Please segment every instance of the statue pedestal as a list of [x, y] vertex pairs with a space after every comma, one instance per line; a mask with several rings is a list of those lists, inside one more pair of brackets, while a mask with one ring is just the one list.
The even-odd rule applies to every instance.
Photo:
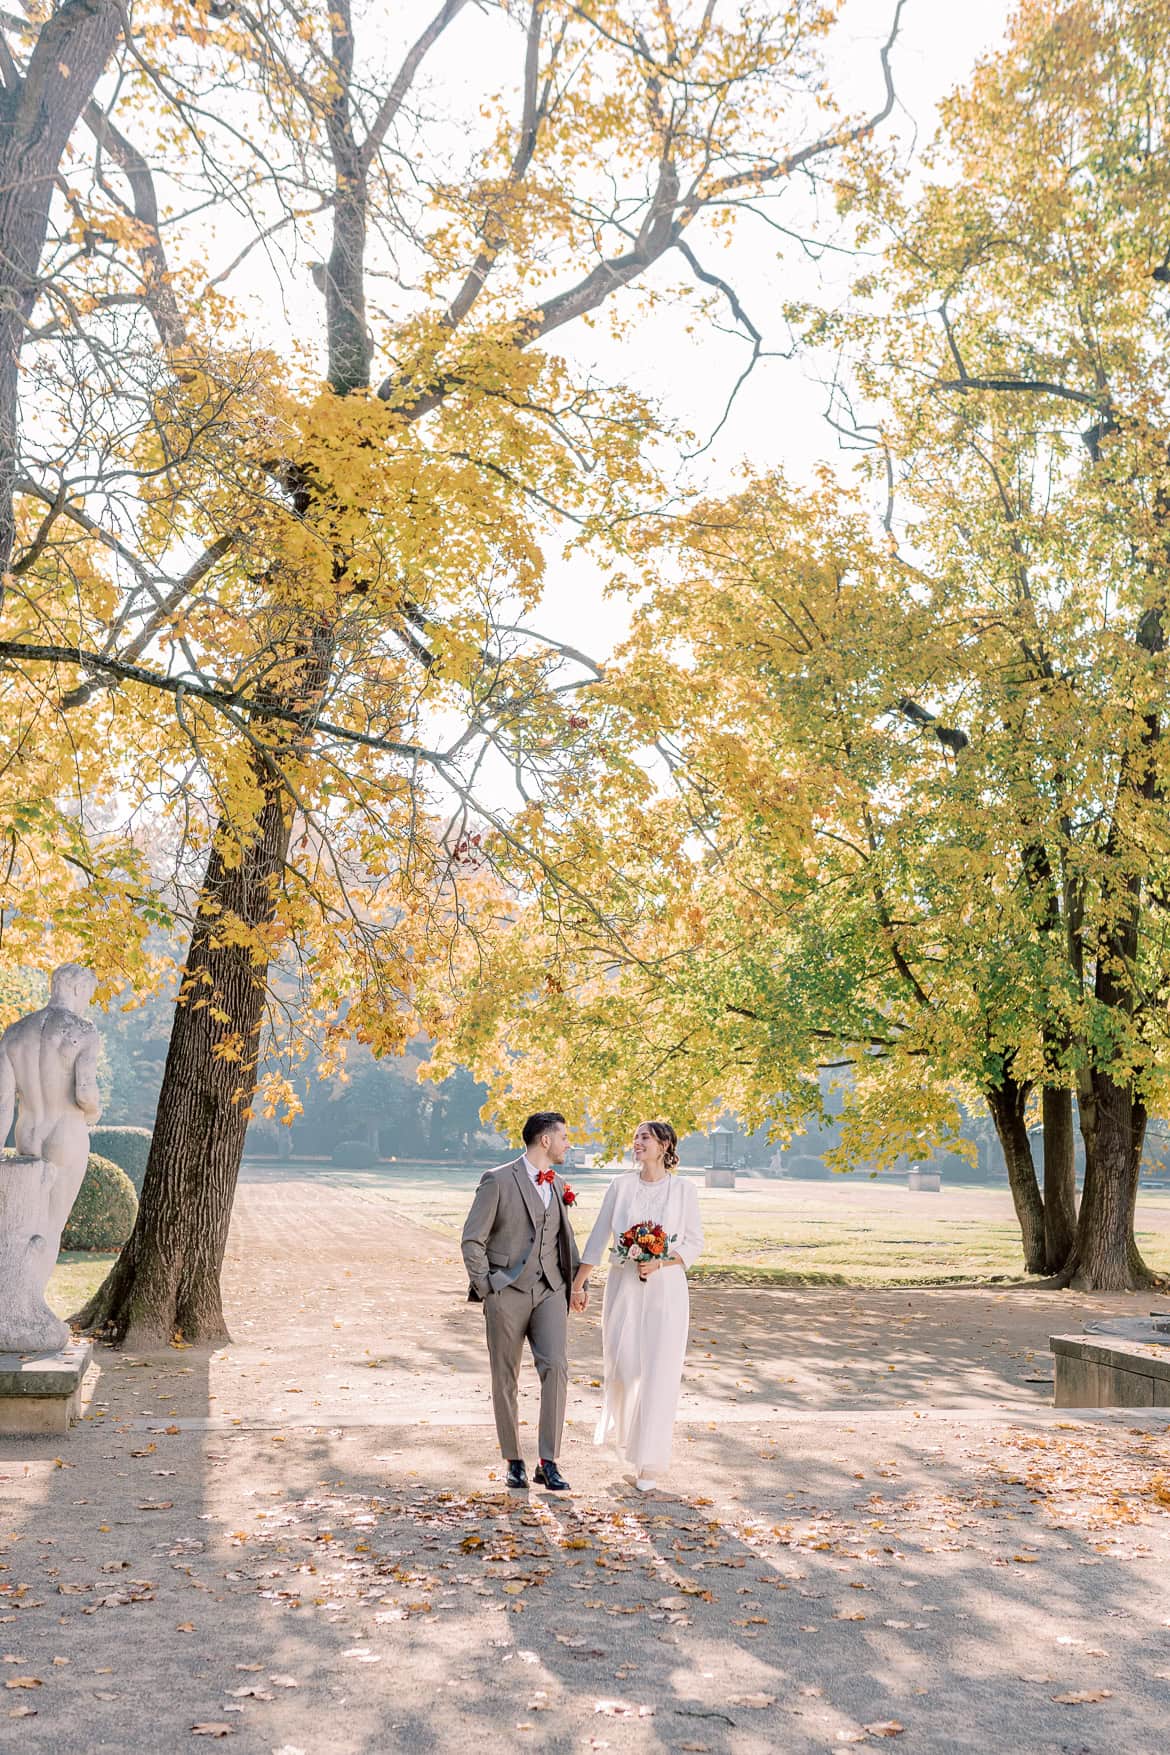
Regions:
[[734, 1170], [728, 1169], [712, 1169], [707, 1170], [705, 1177], [705, 1187], [712, 1188], [736, 1189], [736, 1175]]
[[0, 1436], [27, 1436], [67, 1432], [82, 1411], [84, 1379], [92, 1361], [92, 1342], [71, 1338], [62, 1349], [50, 1352], [22, 1354], [0, 1352]]
[[6, 1353], [54, 1352], [66, 1346], [71, 1335], [67, 1325], [49, 1309], [43, 1292], [57, 1258], [60, 1234], [78, 1189], [58, 1166], [35, 1157], [19, 1156], [0, 1159], [0, 1348]]

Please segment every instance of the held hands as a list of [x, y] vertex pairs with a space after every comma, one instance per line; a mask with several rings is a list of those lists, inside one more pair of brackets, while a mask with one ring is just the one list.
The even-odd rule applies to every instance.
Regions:
[[582, 1313], [586, 1311], [588, 1304], [588, 1291], [585, 1287], [572, 1292], [570, 1303], [570, 1308], [577, 1313]]

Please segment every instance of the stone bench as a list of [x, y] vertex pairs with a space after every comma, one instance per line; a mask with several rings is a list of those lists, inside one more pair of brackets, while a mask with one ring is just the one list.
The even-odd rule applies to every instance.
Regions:
[[729, 1169], [708, 1169], [705, 1176], [705, 1187], [712, 1188], [736, 1189], [736, 1173]]
[[941, 1174], [937, 1172], [918, 1170], [912, 1170], [908, 1173], [907, 1182], [907, 1187], [909, 1191], [941, 1192]]
[[92, 1358], [92, 1342], [74, 1338], [59, 1351], [40, 1354], [0, 1353], [0, 1437], [66, 1432], [81, 1415], [84, 1380]]
[[1130, 1333], [1093, 1330], [1079, 1334], [1053, 1336], [1049, 1339], [1055, 1360], [1055, 1406], [1062, 1408], [1170, 1406], [1170, 1346], [1143, 1337], [1154, 1332], [1151, 1323], [1118, 1321], [1113, 1327]]

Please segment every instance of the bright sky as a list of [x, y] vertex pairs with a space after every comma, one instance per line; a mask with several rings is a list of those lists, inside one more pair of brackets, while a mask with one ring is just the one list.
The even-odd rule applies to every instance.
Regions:
[[[781, 466], [794, 482], [805, 481], [824, 460], [848, 467], [836, 434], [824, 419], [825, 393], [811, 361], [763, 359], [738, 396], [731, 416], [704, 460], [704, 474], [716, 488], [729, 483], [745, 459], [756, 469]], [[1002, 39], [1012, 8], [1008, 0], [969, 0], [964, 6], [932, 0], [908, 0], [893, 63], [899, 106], [891, 123], [907, 150], [927, 145], [936, 129], [938, 105]], [[659, 311], [627, 350], [621, 367], [637, 387], [664, 398], [670, 411], [705, 437], [716, 423], [746, 357], [745, 343], [713, 332], [701, 340], [671, 331]], [[766, 226], [745, 220], [733, 250], [735, 288], [768, 347], [783, 348], [788, 338], [778, 310], [783, 299], [823, 296], [835, 275], [839, 283], [850, 266], [829, 255], [818, 269], [794, 243], [786, 243]], [[628, 603], [603, 597], [604, 582], [588, 559], [556, 564], [535, 626], [597, 654], [612, 647], [627, 625]], [[875, 107], [882, 93], [878, 51], [888, 32], [893, 0], [851, 0], [833, 63], [833, 79], [848, 109]], [[828, 214], [821, 235], [830, 235], [833, 216]], [[716, 258], [711, 265], [727, 273], [725, 262]], [[614, 354], [604, 364], [612, 372]]]
[[[621, 347], [594, 329], [571, 326], [558, 334], [556, 344], [612, 381], [623, 380], [665, 404], [667, 412], [705, 439], [712, 432], [748, 355], [745, 340], [713, 326], [687, 333], [693, 307], [679, 303], [677, 323], [661, 305]], [[848, 467], [851, 461], [824, 418], [826, 392], [815, 376], [825, 361], [776, 358], [762, 360], [740, 393], [727, 423], [695, 467], [694, 485], [722, 492], [746, 462], [756, 471], [780, 467], [798, 484], [824, 461]], [[892, 63], [899, 104], [885, 131], [894, 132], [907, 155], [931, 141], [940, 100], [967, 79], [976, 61], [1001, 42], [1011, 10], [1010, 0], [906, 0]], [[731, 281], [768, 349], [783, 349], [790, 343], [781, 305], [792, 298], [832, 304], [856, 261], [825, 254], [819, 264], [760, 220], [745, 217], [728, 253], [693, 240], [701, 258]], [[453, 157], [467, 145], [483, 92], [514, 80], [516, 41], [492, 11], [468, 11], [430, 57], [417, 94], [426, 110], [451, 120]], [[255, 341], [273, 340], [279, 349], [320, 331], [320, 299], [309, 276], [309, 257], [328, 254], [326, 218], [279, 239], [281, 258], [255, 252], [231, 276], [227, 289], [243, 306]], [[552, 555], [545, 601], [529, 620], [536, 627], [602, 658], [622, 635], [630, 613], [626, 599], [604, 597], [605, 578], [587, 556], [567, 561]], [[884, 94], [878, 53], [888, 34], [896, 0], [846, 0], [842, 24], [834, 35], [829, 60], [830, 81], [845, 113], [861, 114], [880, 106]], [[382, 0], [367, 0], [358, 39], [373, 48], [370, 71], [374, 78], [392, 68], [434, 10], [434, 0], [407, 0], [392, 9]], [[822, 239], [832, 238], [835, 214], [813, 215], [808, 198], [796, 186], [776, 217]], [[224, 268], [248, 236], [220, 215], [206, 239], [207, 259]], [[688, 272], [677, 258], [655, 270], [660, 284], [676, 285]]]
[[[677, 324], [662, 306], [620, 347], [595, 330], [569, 326], [555, 343], [611, 380], [623, 380], [664, 403], [668, 412], [705, 439], [715, 426], [747, 357], [745, 340], [711, 327], [688, 334], [686, 324], [694, 309], [679, 303]], [[814, 374], [824, 361], [763, 359], [740, 393], [731, 416], [696, 468], [695, 485], [723, 491], [746, 460], [756, 470], [780, 467], [799, 484], [823, 461], [850, 464], [824, 417], [826, 393]], [[889, 124], [907, 154], [931, 141], [938, 104], [1002, 38], [1011, 8], [1008, 0], [906, 0], [893, 65], [899, 107]], [[694, 245], [709, 264], [730, 279], [768, 348], [783, 349], [790, 340], [780, 310], [785, 299], [832, 302], [856, 263], [830, 254], [817, 266], [799, 246], [758, 220], [744, 217], [730, 252]], [[451, 118], [453, 155], [465, 146], [484, 91], [514, 81], [517, 42], [492, 11], [468, 11], [428, 59], [418, 95], [426, 110]], [[326, 219], [279, 240], [290, 253], [283, 272], [257, 252], [232, 276], [228, 290], [248, 308], [256, 340], [268, 335], [283, 349], [292, 338], [319, 333], [320, 299], [309, 278], [308, 258], [328, 253]], [[542, 630], [604, 657], [628, 621], [628, 602], [604, 597], [605, 580], [588, 557], [567, 561], [553, 561], [544, 603], [530, 621]], [[842, 24], [834, 35], [829, 61], [830, 81], [845, 113], [862, 114], [879, 106], [884, 95], [878, 53], [889, 32], [896, 0], [846, 0]], [[409, 0], [383, 13], [384, 0], [368, 0], [358, 28], [372, 75], [385, 75], [433, 12], [434, 0]], [[797, 186], [776, 216], [823, 239], [832, 237], [835, 214], [816, 215]], [[221, 221], [207, 241], [209, 259], [226, 266], [241, 242]], [[655, 271], [661, 284], [676, 284], [688, 273], [677, 258]]]

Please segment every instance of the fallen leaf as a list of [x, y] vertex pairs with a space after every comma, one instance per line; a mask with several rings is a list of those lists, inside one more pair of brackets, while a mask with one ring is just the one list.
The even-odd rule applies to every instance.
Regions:
[[31, 1676], [16, 1676], [5, 1680], [5, 1688], [10, 1689], [33, 1689], [43, 1686], [42, 1679]]
[[898, 1736], [904, 1733], [905, 1728], [899, 1721], [889, 1720], [866, 1724], [864, 1728], [869, 1735], [886, 1738]]
[[235, 1727], [225, 1722], [206, 1722], [192, 1725], [192, 1735], [222, 1738], [235, 1734]]
[[762, 1693], [754, 1693], [729, 1697], [729, 1704], [755, 1710], [763, 1710], [775, 1704], [775, 1697], [771, 1695]]
[[1079, 1690], [1050, 1696], [1055, 1702], [1063, 1704], [1079, 1704], [1100, 1703], [1113, 1697], [1112, 1691], [1103, 1689], [1095, 1690]]

